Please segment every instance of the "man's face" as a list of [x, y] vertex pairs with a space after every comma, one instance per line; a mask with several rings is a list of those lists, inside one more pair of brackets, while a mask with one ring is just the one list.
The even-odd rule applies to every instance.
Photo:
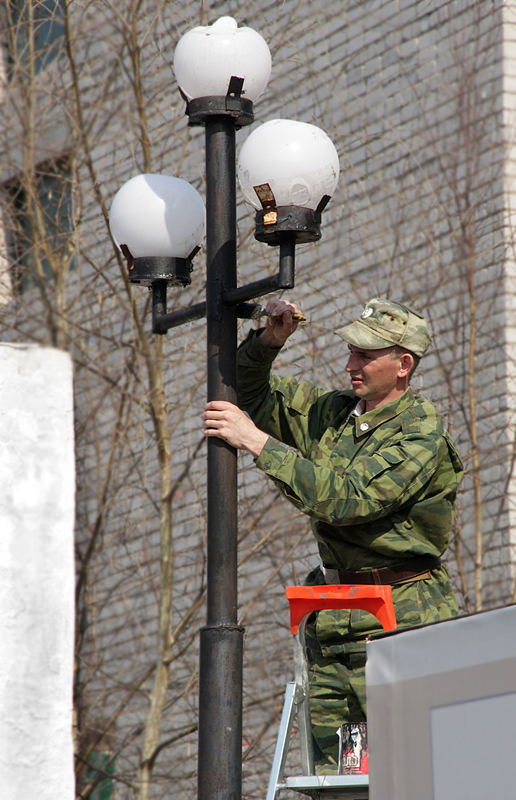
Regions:
[[350, 375], [352, 390], [357, 397], [366, 401], [366, 409], [370, 410], [386, 403], [402, 394], [406, 387], [400, 372], [405, 372], [402, 368], [402, 357], [394, 357], [391, 347], [378, 350], [370, 350], [359, 348], [349, 344], [349, 358], [345, 369]]

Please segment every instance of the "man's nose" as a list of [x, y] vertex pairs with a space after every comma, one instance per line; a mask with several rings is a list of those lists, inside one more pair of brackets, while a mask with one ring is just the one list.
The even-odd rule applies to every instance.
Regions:
[[346, 365], [345, 370], [348, 372], [356, 371], [358, 369], [357, 360], [354, 354], [350, 354]]

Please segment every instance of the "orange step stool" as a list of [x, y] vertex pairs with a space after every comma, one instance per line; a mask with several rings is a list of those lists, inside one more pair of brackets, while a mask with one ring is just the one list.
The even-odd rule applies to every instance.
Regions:
[[291, 633], [295, 635], [302, 620], [314, 611], [326, 609], [362, 609], [374, 615], [379, 621], [385, 631], [396, 629], [396, 620], [392, 600], [391, 585], [324, 585], [322, 586], [290, 586], [286, 588], [286, 596], [290, 604]]

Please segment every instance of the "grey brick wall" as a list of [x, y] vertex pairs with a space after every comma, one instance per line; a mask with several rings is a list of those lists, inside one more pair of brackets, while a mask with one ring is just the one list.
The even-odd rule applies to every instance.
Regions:
[[[515, 41], [514, 20], [499, 0], [365, 0], [283, 1], [149, 4], [138, 23], [141, 42], [156, 11], [158, 21], [141, 50], [144, 103], [149, 125], [152, 171], [182, 176], [204, 193], [203, 132], [188, 127], [171, 69], [174, 42], [191, 26], [228, 14], [262, 32], [273, 52], [273, 72], [267, 93], [255, 104], [256, 124], [280, 116], [315, 123], [330, 135], [338, 149], [342, 171], [339, 186], [323, 218], [322, 242], [297, 248], [297, 288], [290, 293], [309, 318], [277, 361], [279, 371], [302, 374], [327, 387], [345, 387], [346, 352], [332, 330], [357, 314], [366, 300], [379, 294], [411, 304], [429, 315], [435, 341], [414, 382], [444, 413], [464, 459], [467, 475], [460, 500], [457, 533], [449, 554], [449, 565], [463, 610], [475, 608], [474, 573], [476, 538], [483, 535], [483, 603], [487, 607], [512, 601], [514, 489], [512, 475], [515, 346], [513, 224]], [[132, 350], [135, 337], [74, 118], [70, 73], [62, 66], [41, 89], [70, 123], [69, 144], [77, 154], [81, 258], [68, 286], [74, 320], [69, 333], [76, 364], [79, 477], [78, 543], [85, 543], [95, 524], [101, 490], [91, 475], [103, 476], [125, 380], [128, 387], [121, 421], [122, 433], [115, 463], [116, 483], [90, 577], [79, 671], [88, 699], [83, 725], [101, 726], [119, 709], [110, 747], [119, 750], [117, 798], [131, 798], [156, 638], [159, 545], [155, 443], [147, 417], [140, 353]], [[245, 654], [245, 796], [264, 796], [283, 687], [292, 672], [284, 585], [300, 581], [316, 557], [307, 522], [292, 510], [243, 456], [240, 462], [241, 608], [246, 627]], [[124, 181], [143, 169], [136, 105], [130, 87], [127, 29], [108, 6], [72, 4], [81, 96], [101, 192], [108, 201]], [[173, 435], [173, 465], [177, 476], [200, 439], [200, 414], [204, 399], [204, 322], [167, 335], [164, 352], [171, 417], [182, 409], [185, 393], [192, 391], [191, 404]], [[179, 623], [204, 586], [205, 488], [204, 453], [202, 449], [174, 501], [174, 617]], [[176, 738], [196, 720], [197, 630], [205, 618], [201, 603], [175, 643], [162, 741]], [[154, 797], [168, 796], [172, 776], [178, 798], [195, 793], [195, 735], [193, 731], [163, 749], [156, 764]], [[254, 241], [252, 212], [239, 200], [239, 267], [242, 282], [276, 270], [277, 251]], [[41, 302], [35, 295], [6, 305], [0, 316], [3, 339], [47, 336]], [[173, 294], [176, 306], [199, 301], [203, 292], [203, 259], [198, 257], [193, 287]], [[12, 147], [4, 115], [3, 149]], [[143, 308], [147, 293], [139, 291], [136, 302]], [[105, 374], [120, 393], [111, 396]], [[242, 129], [236, 138], [242, 144], [249, 132]]]

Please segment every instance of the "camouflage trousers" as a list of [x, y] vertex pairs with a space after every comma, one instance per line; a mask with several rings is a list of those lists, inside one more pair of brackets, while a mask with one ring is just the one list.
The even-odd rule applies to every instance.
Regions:
[[[362, 722], [366, 720], [366, 688], [365, 681], [366, 641], [372, 634], [381, 632], [382, 628], [374, 616], [362, 610], [347, 611], [322, 611], [312, 616], [306, 630], [307, 653], [310, 677], [310, 702], [316, 769], [316, 774], [337, 774], [338, 742], [337, 730], [343, 722]], [[392, 586], [394, 606], [399, 629], [445, 620], [458, 616], [458, 607], [444, 566], [432, 571], [430, 578]], [[322, 576], [317, 568], [308, 577], [306, 584], [316, 585]]]
[[308, 654], [310, 665], [310, 705], [316, 774], [337, 774], [339, 740], [335, 732], [345, 722], [357, 722], [366, 720], [366, 700], [365, 671], [366, 653], [364, 644], [362, 653], [344, 654], [339, 658], [325, 657], [319, 652], [310, 648]]

